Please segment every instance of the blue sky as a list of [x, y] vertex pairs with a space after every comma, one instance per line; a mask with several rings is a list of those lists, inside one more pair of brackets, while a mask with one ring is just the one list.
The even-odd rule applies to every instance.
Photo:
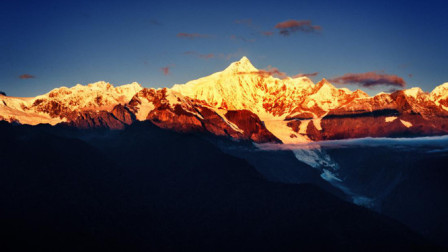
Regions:
[[[424, 91], [430, 91], [436, 86], [448, 81], [448, 4], [443, 1], [286, 1], [255, 1], [251, 2], [229, 1], [36, 1], [1, 0], [0, 8], [0, 89], [12, 96], [35, 96], [60, 86], [70, 86], [103, 80], [119, 85], [136, 81], [146, 87], [169, 87], [219, 71], [243, 56], [247, 56], [257, 68], [262, 69], [272, 66], [291, 76], [301, 73], [320, 73], [312, 79], [316, 82], [323, 78], [332, 79], [351, 73], [356, 74], [370, 72], [398, 76], [406, 82], [406, 87], [420, 86]], [[296, 30], [284, 37], [275, 26], [287, 20], [308, 21], [313, 25], [321, 28], [313, 31]], [[360, 88], [371, 94], [384, 90], [390, 90], [391, 86], [379, 84]], [[339, 85], [355, 89], [361, 86], [343, 83]], [[272, 36], [266, 36], [262, 32], [272, 32]], [[169, 69], [167, 73], [162, 68]]]

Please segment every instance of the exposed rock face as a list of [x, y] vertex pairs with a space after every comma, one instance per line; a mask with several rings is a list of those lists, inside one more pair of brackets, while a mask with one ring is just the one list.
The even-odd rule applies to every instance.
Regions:
[[181, 132], [208, 132], [220, 136], [227, 136], [236, 139], [251, 140], [257, 142], [264, 142], [279, 141], [266, 128], [260, 120], [257, 115], [249, 111], [236, 111], [232, 112], [211, 107], [200, 101], [186, 97], [177, 92], [165, 88], [160, 90], [150, 89], [143, 89], [133, 97], [129, 104], [129, 109], [137, 115], [137, 119], [142, 120], [149, 120], [161, 128], [165, 128]]
[[134, 114], [130, 111], [128, 107], [126, 107], [120, 104], [119, 104], [115, 106], [111, 112], [114, 117], [125, 124], [128, 125], [132, 124], [136, 119], [135, 114]]
[[93, 111], [84, 111], [78, 113], [75, 118], [71, 119], [68, 125], [76, 127], [82, 129], [98, 128], [117, 129], [123, 129], [125, 124], [116, 118], [112, 113], [104, 111], [95, 112]]
[[287, 126], [291, 128], [294, 132], [299, 133], [300, 129], [300, 124], [301, 126], [302, 122], [301, 120], [292, 120], [287, 123]]
[[310, 124], [307, 134], [310, 139], [315, 140], [343, 139], [347, 138], [370, 137], [407, 136], [417, 136], [447, 134], [448, 116], [447, 111], [430, 99], [430, 94], [425, 93], [416, 87], [412, 89], [397, 91], [391, 94], [380, 94], [371, 98], [367, 98], [357, 99], [345, 105], [331, 111], [321, 119], [321, 130], [316, 130]]
[[263, 123], [258, 116], [250, 111], [246, 110], [229, 110], [225, 115], [225, 117], [236, 125], [243, 131], [243, 134], [246, 138], [254, 140], [256, 142], [280, 142], [271, 132], [269, 132], [266, 128]]
[[209, 132], [215, 135], [220, 136], [227, 136], [231, 137], [235, 139], [250, 139], [251, 135], [243, 135], [241, 128], [235, 125], [224, 117], [216, 112], [216, 111], [208, 107], [204, 106], [197, 106], [198, 110], [204, 119], [202, 120], [204, 128]]
[[126, 125], [132, 124], [136, 120], [135, 116], [128, 108], [123, 106], [119, 104], [115, 106], [111, 112], [103, 111], [84, 111], [72, 113], [69, 117], [69, 122], [66, 124], [82, 129], [97, 128], [101, 128], [117, 130], [124, 129]]

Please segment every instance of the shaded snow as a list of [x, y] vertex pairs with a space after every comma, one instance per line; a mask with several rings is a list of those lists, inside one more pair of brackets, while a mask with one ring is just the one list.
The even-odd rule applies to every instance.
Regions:
[[[310, 139], [305, 136], [304, 136], [293, 131], [291, 127], [287, 126], [288, 121], [280, 120], [265, 120], [264, 123], [266, 128], [284, 143], [289, 144], [301, 143], [310, 141]], [[295, 136], [296, 137], [291, 137], [291, 135]]]
[[335, 174], [330, 171], [326, 169], [322, 169], [323, 173], [322, 172], [321, 177], [327, 181], [332, 182], [336, 181], [338, 182], [342, 182], [342, 180], [337, 177], [336, 176]]

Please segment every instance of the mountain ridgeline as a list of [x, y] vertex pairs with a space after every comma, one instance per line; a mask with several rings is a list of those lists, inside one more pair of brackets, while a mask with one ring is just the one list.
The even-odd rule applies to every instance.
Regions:
[[269, 142], [298, 143], [310, 141], [367, 137], [442, 135], [448, 133], [448, 83], [438, 86], [428, 94], [417, 88], [397, 91], [390, 94], [381, 93], [371, 98], [361, 90], [351, 91], [345, 88], [336, 88], [325, 79], [315, 84], [308, 77], [277, 79], [255, 68], [245, 56], [239, 61], [233, 63], [223, 71], [180, 85], [175, 85], [171, 88], [155, 89], [143, 88], [137, 83], [116, 87], [104, 82], [99, 82], [83, 86], [79, 84], [71, 88], [57, 88], [46, 94], [31, 98], [21, 98], [0, 96], [0, 119], [7, 121], [33, 125], [43, 123], [55, 124], [62, 123], [82, 128], [99, 128], [122, 129], [136, 121], [148, 120], [160, 127], [182, 132], [204, 132], [236, 139], [250, 140], [258, 143]]

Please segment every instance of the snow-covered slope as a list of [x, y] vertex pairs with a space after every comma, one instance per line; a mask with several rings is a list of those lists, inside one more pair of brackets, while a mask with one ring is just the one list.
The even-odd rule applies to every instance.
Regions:
[[327, 111], [344, 103], [358, 95], [353, 93], [347, 89], [338, 89], [325, 80], [316, 85], [307, 77], [279, 79], [255, 68], [247, 58], [243, 56], [241, 60], [233, 63], [223, 71], [215, 73], [209, 76], [194, 80], [182, 85], [178, 84], [171, 88], [188, 97], [206, 102], [208, 105], [229, 110], [249, 110], [258, 115], [265, 123], [266, 127], [284, 142], [301, 142], [309, 140], [301, 135], [291, 136], [295, 133], [287, 127], [285, 119], [290, 119], [296, 116], [303, 116], [319, 120]]
[[431, 100], [437, 105], [442, 107], [443, 109], [448, 111], [448, 82], [447, 82], [435, 88], [429, 95]]
[[55, 118], [50, 117], [48, 114], [35, 111], [27, 109], [31, 105], [34, 98], [30, 98], [10, 97], [0, 95], [0, 120], [5, 120], [11, 122], [17, 122], [17, 123], [34, 125], [39, 124], [46, 123], [54, 125], [60, 122], [65, 121], [65, 119]]
[[24, 98], [0, 96], [0, 119], [19, 122], [23, 124], [29, 124], [33, 125], [43, 123], [56, 124], [67, 120], [74, 113], [87, 110], [100, 110], [111, 111], [114, 106], [118, 104], [127, 104], [136, 93], [143, 88], [138, 83], [134, 83], [116, 87], [104, 81], [101, 81], [84, 86], [79, 84], [71, 88], [63, 87], [54, 89], [46, 94], [31, 98]]
[[103, 110], [110, 111], [115, 105], [128, 103], [135, 94], [143, 88], [137, 83], [129, 84], [117, 87], [114, 87], [109, 83], [102, 81], [94, 83], [84, 86], [79, 84], [71, 88], [62, 87], [55, 89], [44, 95], [38, 96], [35, 98], [31, 106], [34, 110], [47, 113], [54, 117], [67, 117], [67, 114], [74, 111], [91, 110]]
[[[221, 107], [230, 110], [237, 110], [246, 109], [258, 114], [263, 118], [274, 117], [285, 117], [288, 112], [294, 107], [293, 103], [297, 102], [298, 99], [307, 95], [314, 86], [310, 79], [306, 77], [281, 79], [275, 78], [255, 68], [247, 58], [243, 57], [241, 60], [233, 63], [223, 71], [212, 74], [212, 75], [188, 82], [182, 85], [174, 85], [172, 89], [192, 98], [205, 101], [210, 105], [217, 107]], [[280, 99], [282, 103], [277, 103]]]
[[[428, 123], [420, 122], [420, 124], [430, 124], [429, 120], [434, 116], [444, 116], [443, 110], [448, 110], [448, 82], [438, 87], [429, 94], [424, 92], [419, 88], [412, 88], [407, 90], [395, 92], [391, 94], [382, 93], [370, 98], [366, 93], [360, 90], [353, 92], [345, 88], [337, 88], [325, 79], [316, 84], [306, 77], [281, 79], [273, 77], [266, 71], [255, 68], [247, 58], [243, 57], [240, 61], [235, 62], [223, 71], [183, 84], [174, 85], [172, 89], [186, 96], [202, 101], [211, 106], [231, 110], [247, 109], [258, 115], [264, 122], [268, 130], [281, 139], [284, 143], [296, 143], [310, 140], [309, 136], [324, 131], [322, 127], [322, 121], [328, 117], [361, 115], [394, 114], [398, 113], [422, 116], [418, 120], [427, 120]], [[296, 124], [298, 128], [294, 131], [288, 124], [288, 120], [300, 120]], [[413, 124], [407, 123], [405, 128], [411, 128]], [[442, 130], [444, 130], [444, 123], [441, 124]]]

